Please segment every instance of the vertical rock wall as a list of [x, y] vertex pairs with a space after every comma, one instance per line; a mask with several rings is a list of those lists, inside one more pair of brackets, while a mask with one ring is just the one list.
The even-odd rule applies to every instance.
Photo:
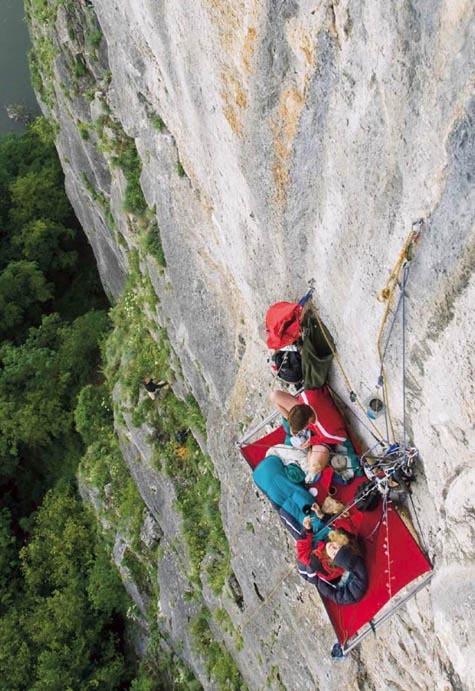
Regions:
[[[249, 688], [327, 689], [340, 688], [469, 689], [475, 678], [468, 642], [474, 633], [473, 466], [473, 326], [469, 311], [474, 299], [473, 175], [475, 102], [472, 93], [474, 5], [468, 0], [381, 2], [286, 0], [123, 0], [80, 1], [75, 10], [78, 24], [71, 32], [71, 8], [61, 3], [51, 29], [58, 52], [53, 62], [54, 98], [42, 105], [59, 123], [58, 148], [65, 169], [68, 193], [96, 253], [102, 280], [113, 296], [121, 292], [131, 248], [137, 245], [140, 227], [122, 208], [126, 182], [120, 168], [114, 167], [96, 123], [107, 113], [134, 141], [142, 163], [141, 186], [158, 227], [166, 261], [165, 271], [150, 257], [142, 262], [160, 299], [160, 316], [180, 361], [185, 379], [207, 416], [209, 448], [222, 486], [222, 513], [232, 553], [232, 565], [243, 596], [242, 610], [230, 600], [224, 603], [243, 636], [243, 649], [232, 651]], [[363, 399], [373, 391], [378, 373], [376, 339], [384, 307], [376, 300], [415, 218], [427, 220], [411, 269], [408, 291], [407, 344], [408, 430], [423, 459], [413, 496], [436, 571], [431, 587], [420, 594], [373, 639], [366, 640], [345, 667], [333, 668], [327, 656], [333, 637], [318, 597], [289, 571], [293, 550], [268, 507], [250, 486], [247, 470], [232, 448], [241, 426], [269, 410], [265, 399], [271, 383], [259, 329], [266, 307], [275, 300], [300, 297], [311, 277], [316, 279], [319, 310], [335, 337], [340, 356], [355, 389]], [[395, 427], [401, 433], [401, 326], [397, 322], [388, 354], [388, 374]], [[86, 18], [94, 12], [104, 37], [94, 59], [82, 32]], [[85, 61], [89, 74], [71, 88], [71, 59]], [[335, 367], [335, 387], [345, 396], [345, 383]]]

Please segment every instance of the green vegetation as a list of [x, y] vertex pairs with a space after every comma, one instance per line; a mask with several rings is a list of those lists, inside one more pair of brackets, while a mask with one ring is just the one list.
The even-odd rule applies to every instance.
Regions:
[[[0, 334], [0, 483], [2, 506], [0, 515], [0, 686], [11, 691], [75, 688], [121, 689], [198, 689], [199, 685], [178, 658], [162, 649], [157, 623], [158, 586], [154, 566], [156, 555], [139, 540], [145, 506], [123, 460], [114, 431], [111, 392], [100, 372], [101, 343], [111, 326], [99, 284], [91, 251], [78, 233], [77, 223], [60, 186], [62, 179], [52, 142], [54, 133], [43, 120], [37, 120], [22, 137], [9, 136], [0, 139], [0, 300], [2, 304]], [[135, 665], [126, 650], [124, 632], [130, 602], [110, 558], [111, 545], [117, 530], [128, 541], [121, 567], [129, 573], [144, 595], [151, 598], [150, 626], [154, 632], [151, 646], [134, 679]], [[79, 498], [75, 479], [78, 472], [82, 483], [99, 489], [99, 503], [95, 508], [110, 527], [106, 534]], [[156, 354], [142, 352], [127, 372], [129, 378], [149, 369]], [[143, 280], [143, 293], [152, 305], [151, 287]], [[131, 308], [123, 300], [113, 314]], [[29, 186], [34, 175], [44, 182]]]
[[[31, 28], [32, 46], [30, 53], [30, 68], [33, 86], [52, 115], [55, 103], [54, 62], [60, 51], [63, 58], [63, 66], [67, 64], [69, 69], [68, 87], [64, 83], [60, 86], [68, 98], [85, 94], [91, 101], [91, 95], [98, 86], [98, 70], [102, 67], [98, 61], [98, 50], [102, 40], [102, 33], [91, 3], [82, 3], [69, 0], [25, 0], [25, 12]], [[66, 8], [61, 18], [66, 25], [69, 40], [59, 45], [55, 25], [59, 6]], [[108, 77], [104, 70], [104, 84]], [[94, 69], [90, 68], [94, 60]], [[78, 31], [78, 26], [83, 28]]]
[[100, 46], [103, 36], [101, 29], [98, 26], [97, 28], [89, 31], [87, 35], [87, 43], [91, 46], [96, 49]]
[[286, 686], [282, 682], [280, 675], [279, 668], [274, 665], [271, 669], [267, 677], [266, 682], [267, 687], [270, 688], [278, 689], [278, 691], [287, 691]]
[[[117, 648], [116, 632], [112, 625], [114, 616], [125, 609], [125, 594], [119, 578], [111, 567], [109, 558], [96, 536], [94, 520], [85, 510], [72, 488], [59, 484], [45, 495], [40, 509], [33, 516], [28, 542], [19, 552], [15, 569], [2, 593], [3, 603], [10, 605], [3, 609], [0, 621], [0, 669], [3, 688], [13, 689], [78, 688], [78, 680], [82, 688], [117, 688], [125, 678], [123, 654]], [[16, 561], [10, 554], [10, 566]]]
[[[178, 399], [169, 388], [162, 389], [159, 400], [153, 402], [143, 395], [142, 382], [145, 377], [172, 382], [174, 376], [169, 364], [173, 355], [165, 332], [147, 315], [155, 308], [156, 298], [149, 280], [140, 271], [138, 254], [130, 253], [129, 280], [123, 295], [111, 312], [113, 328], [104, 345], [104, 370], [109, 388], [120, 390], [120, 405], [114, 412], [119, 421], [123, 415], [130, 415], [133, 424], [138, 426], [146, 422], [154, 429], [150, 442], [154, 444], [157, 468], [165, 472], [174, 483], [176, 495], [176, 507], [183, 519], [182, 532], [190, 565], [187, 575], [190, 583], [189, 598], [201, 601], [201, 581], [203, 574], [203, 563], [206, 557], [206, 574], [209, 585], [216, 594], [220, 593], [230, 573], [230, 554], [219, 510], [220, 486], [209, 458], [204, 454], [192, 433], [205, 437], [205, 424], [196, 401], [190, 395], [184, 400]], [[237, 668], [223, 645], [215, 641], [204, 614], [193, 623], [192, 630], [197, 652], [205, 658], [210, 677], [223, 688], [244, 688]], [[124, 482], [114, 464], [120, 464], [119, 455], [112, 462], [114, 442], [109, 439], [109, 450], [102, 449], [91, 458], [85, 457], [82, 467], [89, 480], [97, 487], [110, 486], [109, 501], [121, 492]], [[134, 544], [134, 558], [129, 554], [127, 566], [146, 591], [151, 577]], [[224, 611], [217, 616], [219, 624], [232, 635], [238, 648], [242, 647], [242, 637], [232, 626]], [[112, 523], [117, 523], [124, 512], [123, 508], [116, 510]], [[85, 420], [102, 417], [99, 413], [86, 416]], [[98, 394], [96, 406], [105, 405]], [[88, 454], [92, 454], [94, 447], [89, 447]], [[95, 429], [93, 437], [99, 437]]]
[[221, 608], [212, 613], [214, 618], [222, 630], [232, 636], [238, 650], [241, 650], [243, 646], [243, 638], [240, 632], [233, 624], [231, 618], [226, 610]]
[[155, 221], [147, 230], [143, 238], [142, 248], [145, 253], [152, 255], [159, 265], [164, 268], [166, 267], [166, 261], [161, 241], [160, 231], [157, 223]]
[[203, 608], [200, 613], [196, 616], [191, 625], [191, 633], [193, 637], [196, 650], [206, 659], [207, 670], [210, 677], [217, 683], [219, 688], [224, 690], [228, 689], [234, 691], [243, 691], [247, 688], [243, 682], [242, 678], [236, 665], [224, 646], [217, 642], [214, 637], [209, 625], [210, 613], [206, 608]]
[[35, 90], [40, 96], [43, 102], [51, 109], [54, 99], [54, 89], [53, 80], [54, 60], [57, 54], [57, 50], [52, 40], [47, 34], [48, 29], [51, 28], [56, 18], [58, 7], [63, 0], [25, 0], [25, 10], [26, 16], [31, 26], [37, 27], [41, 30], [32, 32], [32, 47], [29, 58], [32, 83]]
[[76, 425], [87, 445], [87, 450], [81, 461], [79, 472], [81, 479], [100, 491], [101, 507], [99, 511], [101, 517], [110, 528], [111, 541], [118, 529], [126, 539], [128, 545], [124, 553], [121, 566], [130, 575], [143, 597], [150, 598], [148, 621], [150, 633], [150, 642], [130, 688], [139, 691], [154, 691], [172, 688], [182, 691], [190, 691], [202, 688], [191, 672], [176, 655], [169, 653], [169, 645], [163, 646], [164, 638], [158, 627], [157, 603], [160, 597], [155, 563], [159, 557], [158, 550], [153, 551], [144, 546], [139, 537], [145, 506], [123, 461], [113, 429], [113, 413], [108, 387], [103, 383], [84, 387], [79, 395], [75, 415]]
[[158, 132], [162, 132], [166, 129], [166, 125], [158, 114], [152, 114], [154, 115], [150, 115], [150, 120], [153, 126]]
[[79, 472], [80, 476], [86, 483], [99, 490], [101, 499], [104, 505], [102, 511], [114, 530], [120, 529], [135, 548], [139, 549], [139, 536], [145, 506], [131, 477], [120, 452], [118, 441], [113, 429], [112, 416], [112, 408], [109, 391], [104, 384], [93, 386], [87, 386], [80, 393], [75, 412], [76, 425], [87, 447], [81, 461]]
[[[97, 531], [96, 523], [77, 495], [75, 472], [85, 448], [74, 426], [74, 410], [81, 390], [86, 387], [80, 398], [86, 400], [91, 383], [98, 379], [99, 345], [109, 327], [105, 300], [95, 269], [93, 255], [81, 234], [63, 190], [61, 171], [52, 142], [54, 133], [44, 120], [37, 120], [22, 137], [10, 135], [0, 139], [0, 450], [0, 490], [2, 498], [0, 517], [0, 674], [2, 689], [118, 688], [130, 679], [130, 661], [125, 660], [123, 632], [126, 601], [124, 590]], [[75, 415], [84, 434], [92, 420], [86, 420], [83, 404]], [[107, 410], [101, 420], [95, 416], [95, 428], [106, 422]], [[122, 502], [131, 501], [126, 488]]]
[[[141, 161], [134, 142], [106, 108], [95, 124], [79, 123], [80, 137], [97, 141], [110, 164], [120, 167], [127, 181], [123, 204], [136, 237], [137, 251], [129, 253], [130, 275], [125, 292], [109, 315], [104, 311], [104, 298], [92, 273], [93, 261], [62, 190], [62, 174], [52, 146], [55, 130], [38, 119], [24, 137], [0, 141], [0, 458], [0, 490], [7, 499], [0, 513], [0, 677], [9, 689], [77, 688], [192, 689], [201, 687], [164, 641], [157, 610], [159, 595], [154, 563], [170, 545], [147, 548], [140, 539], [145, 506], [122, 456], [112, 422], [128, 415], [134, 425], [151, 424], [155, 464], [172, 480], [176, 491], [176, 507], [182, 518], [183, 536], [172, 548], [184, 554], [189, 565], [189, 596], [200, 603], [203, 577], [217, 595], [230, 575], [230, 554], [219, 511], [220, 487], [211, 462], [195, 440], [205, 438], [205, 423], [194, 397], [178, 399], [169, 387], [162, 390], [158, 405], [142, 394], [141, 387], [146, 376], [173, 382], [173, 355], [165, 331], [158, 328], [153, 316], [158, 302], [149, 278], [141, 274], [140, 263], [148, 253], [164, 268], [166, 264], [158, 226], [140, 187]], [[133, 681], [134, 664], [126, 655], [124, 641], [127, 601], [109, 557], [111, 544], [118, 530], [127, 544], [120, 567], [135, 582], [146, 602], [150, 599], [149, 623], [153, 639]], [[204, 657], [210, 677], [223, 689], [244, 688], [237, 668], [223, 645], [214, 640], [205, 608], [191, 625], [197, 651]], [[33, 79], [45, 102], [51, 107], [54, 95], [53, 70], [56, 49], [47, 32], [37, 31], [31, 58]], [[59, 0], [26, 0], [31, 22], [46, 26], [55, 20]], [[73, 93], [78, 93], [78, 85], [94, 97], [86, 55], [70, 61]], [[94, 497], [94, 510], [101, 518], [101, 534], [77, 495], [76, 477]], [[84, 176], [84, 183], [92, 198], [102, 206], [111, 231], [115, 227], [107, 198]], [[242, 640], [223, 609], [214, 619], [241, 646]], [[102, 35], [87, 28], [84, 41], [95, 49], [100, 45]], [[165, 125], [158, 116], [151, 121], [160, 132]], [[113, 405], [112, 390], [120, 393]], [[178, 162], [177, 174], [186, 175]]]
[[190, 430], [205, 435], [205, 424], [196, 401], [190, 396], [180, 401], [169, 388], [164, 390], [157, 405], [147, 398], [139, 402], [141, 383], [145, 377], [151, 376], [156, 380], [170, 381], [173, 376], [170, 366], [171, 351], [165, 332], [147, 317], [146, 310], [154, 307], [154, 293], [149, 281], [138, 270], [138, 256], [131, 255], [131, 271], [128, 286], [121, 299], [111, 312], [114, 329], [106, 341], [104, 353], [106, 377], [111, 388], [119, 384], [122, 392], [121, 399], [126, 401], [123, 411], [133, 413], [133, 423], [139, 425], [147, 420], [155, 429], [156, 456], [160, 465], [174, 482], [177, 496], [177, 507], [183, 518], [183, 531], [191, 563], [189, 578], [196, 588], [201, 588], [201, 567], [204, 557], [208, 557], [207, 573], [209, 584], [217, 594], [221, 591], [230, 572], [230, 555], [219, 508], [220, 484], [214, 473], [212, 462], [202, 451]]
[[90, 136], [90, 126], [88, 123], [82, 122], [78, 122], [78, 128], [80, 135], [83, 140], [89, 140]]
[[25, 2], [27, 14], [31, 14], [40, 24], [46, 24], [46, 25], [55, 20], [58, 7], [64, 0], [27, 0]]
[[76, 79], [80, 79], [88, 74], [88, 71], [86, 66], [82, 58], [78, 57], [77, 57], [74, 63], [74, 71], [73, 73]]
[[124, 198], [124, 210], [139, 216], [146, 212], [147, 206], [140, 183], [140, 177], [142, 169], [140, 159], [133, 139], [122, 133], [118, 155], [115, 156], [114, 161], [122, 170], [127, 180], [127, 185]]
[[186, 172], [180, 160], [178, 160], [177, 165], [177, 172], [179, 176], [180, 177], [184, 177], [186, 176]]
[[147, 212], [147, 206], [140, 183], [140, 177], [142, 170], [141, 161], [136, 148], [135, 141], [125, 133], [120, 123], [115, 120], [109, 113], [105, 112], [97, 118], [94, 124], [94, 128], [98, 136], [99, 148], [109, 158], [112, 165], [120, 167], [123, 172], [127, 182], [124, 198], [124, 210], [140, 218]]
[[88, 192], [93, 200], [97, 202], [102, 208], [105, 214], [105, 217], [109, 230], [114, 230], [116, 224], [111, 210], [110, 205], [104, 194], [96, 189], [92, 184], [86, 174], [83, 171], [82, 175], [82, 179], [85, 187]]
[[199, 691], [203, 688], [189, 669], [176, 654], [170, 652], [170, 647], [164, 640], [156, 622], [157, 618], [155, 614], [151, 618], [151, 632], [150, 641], [145, 655], [141, 661], [137, 676], [132, 682], [130, 687], [132, 691], [170, 691]]

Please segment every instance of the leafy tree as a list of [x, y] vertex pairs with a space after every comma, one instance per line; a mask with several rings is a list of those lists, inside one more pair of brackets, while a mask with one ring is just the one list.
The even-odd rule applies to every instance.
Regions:
[[19, 227], [36, 218], [47, 218], [53, 221], [61, 223], [71, 216], [71, 208], [63, 188], [62, 171], [58, 165], [50, 164], [44, 166], [39, 176], [36, 171], [30, 171], [17, 177], [10, 186], [12, 205], [10, 213], [11, 223]]
[[13, 595], [14, 572], [18, 562], [17, 558], [16, 541], [15, 537], [11, 534], [11, 514], [8, 509], [4, 508], [0, 510], [0, 614], [4, 608], [11, 602]]
[[26, 635], [23, 627], [24, 605], [20, 604], [16, 607], [11, 609], [4, 615], [0, 617], [0, 690], [7, 691], [25, 690], [30, 688], [32, 660], [31, 644]]
[[99, 342], [108, 327], [108, 318], [104, 312], [91, 311], [69, 324], [64, 324], [56, 314], [44, 317], [40, 326], [30, 330], [28, 338], [22, 346], [7, 344], [0, 348], [0, 457], [4, 459], [0, 473], [4, 475], [12, 473], [22, 446], [32, 450], [46, 447], [62, 435], [72, 433], [72, 411], [77, 393], [90, 379], [99, 361]]
[[[90, 248], [77, 230], [78, 225], [63, 189], [63, 177], [53, 144], [53, 132], [44, 119], [36, 120], [23, 136], [0, 137], [0, 493], [3, 502], [0, 511], [0, 691], [36, 691], [74, 689], [119, 689], [127, 686], [130, 674], [124, 662], [123, 639], [125, 591], [96, 530], [96, 525], [77, 494], [74, 475], [85, 447], [74, 426], [74, 411], [79, 392], [85, 387], [76, 415], [77, 425], [87, 442], [105, 426], [114, 454], [119, 454], [117, 442], [112, 432], [110, 405], [102, 405], [105, 395], [102, 387], [87, 386], [98, 379], [100, 343], [109, 327], [107, 312], [90, 307], [105, 305]], [[130, 494], [126, 483], [122, 489], [124, 503]]]
[[60, 168], [54, 147], [54, 141], [52, 137], [52, 131], [48, 121], [43, 118], [38, 118], [28, 127], [26, 132], [21, 136], [14, 134], [4, 135], [0, 140], [0, 232], [7, 229], [12, 201], [9, 187], [16, 177], [29, 171], [41, 175], [43, 167], [56, 165], [60, 175]]
[[40, 305], [50, 299], [52, 295], [52, 286], [47, 283], [43, 274], [35, 263], [22, 260], [10, 263], [5, 270], [0, 273], [0, 338], [17, 338], [24, 330], [25, 323], [35, 323], [41, 315], [41, 309]]
[[[114, 616], [124, 608], [124, 591], [118, 575], [109, 562], [107, 570], [106, 554], [97, 539], [93, 521], [71, 488], [60, 485], [47, 494], [40, 509], [36, 513], [31, 540], [20, 552], [23, 575], [23, 592], [18, 606], [0, 619], [0, 678], [7, 689], [73, 689], [92, 688], [117, 689], [126, 677], [123, 657], [116, 640], [121, 631], [113, 628]], [[22, 669], [15, 669], [20, 661]]]
[[34, 261], [43, 272], [71, 269], [77, 261], [78, 253], [71, 247], [75, 234], [73, 230], [53, 221], [41, 219], [37, 219], [27, 223], [13, 239], [13, 244], [20, 249], [24, 258], [30, 261]]

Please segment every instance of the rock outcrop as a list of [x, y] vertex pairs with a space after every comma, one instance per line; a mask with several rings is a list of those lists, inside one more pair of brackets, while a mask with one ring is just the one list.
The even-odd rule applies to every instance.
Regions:
[[[112, 297], [119, 297], [127, 275], [131, 250], [139, 251], [141, 273], [149, 277], [160, 304], [150, 317], [168, 331], [183, 389], [193, 393], [207, 421], [207, 447], [221, 485], [221, 514], [231, 553], [232, 576], [220, 596], [214, 595], [203, 578], [203, 597], [208, 609], [228, 612], [232, 628], [210, 626], [231, 653], [248, 688], [329, 689], [469, 689], [475, 682], [475, 672], [469, 646], [474, 634], [473, 461], [474, 435], [473, 325], [470, 310], [475, 298], [473, 213], [474, 131], [475, 104], [470, 77], [473, 66], [473, 4], [467, 0], [389, 2], [220, 0], [49, 1], [39, 15], [35, 4], [29, 8], [35, 51], [36, 86], [44, 111], [58, 123], [57, 147], [64, 167], [68, 194], [94, 250], [103, 283]], [[333, 667], [328, 656], [334, 637], [316, 593], [292, 572], [292, 547], [269, 506], [250, 485], [249, 473], [232, 445], [242, 427], [268, 411], [267, 394], [272, 384], [260, 329], [266, 307], [275, 300], [299, 298], [311, 277], [316, 278], [318, 308], [335, 337], [339, 354], [355, 390], [363, 400], [373, 391], [379, 372], [376, 339], [384, 308], [376, 299], [414, 221], [422, 217], [426, 224], [413, 261], [407, 295], [407, 419], [409, 434], [422, 459], [413, 497], [435, 569], [434, 581], [373, 638], [368, 638], [344, 665]], [[149, 434], [124, 415], [116, 420], [126, 462], [153, 520], [172, 544], [180, 521], [164, 476], [150, 462]], [[191, 665], [205, 687], [214, 689], [201, 654], [195, 652], [187, 627], [195, 605], [186, 600], [187, 582], [172, 554], [157, 562], [162, 619], [171, 643]], [[395, 429], [402, 430], [400, 322], [395, 324], [387, 368]], [[345, 380], [335, 366], [333, 376], [336, 389], [346, 398]]]

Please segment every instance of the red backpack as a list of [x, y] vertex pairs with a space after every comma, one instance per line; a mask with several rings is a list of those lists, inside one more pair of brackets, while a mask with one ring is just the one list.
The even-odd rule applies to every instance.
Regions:
[[265, 322], [267, 337], [266, 343], [269, 349], [278, 350], [284, 347], [292, 344], [300, 338], [301, 334], [301, 329], [300, 320], [303, 308], [301, 304], [297, 303], [283, 302], [279, 302], [272, 305], [266, 313]]

